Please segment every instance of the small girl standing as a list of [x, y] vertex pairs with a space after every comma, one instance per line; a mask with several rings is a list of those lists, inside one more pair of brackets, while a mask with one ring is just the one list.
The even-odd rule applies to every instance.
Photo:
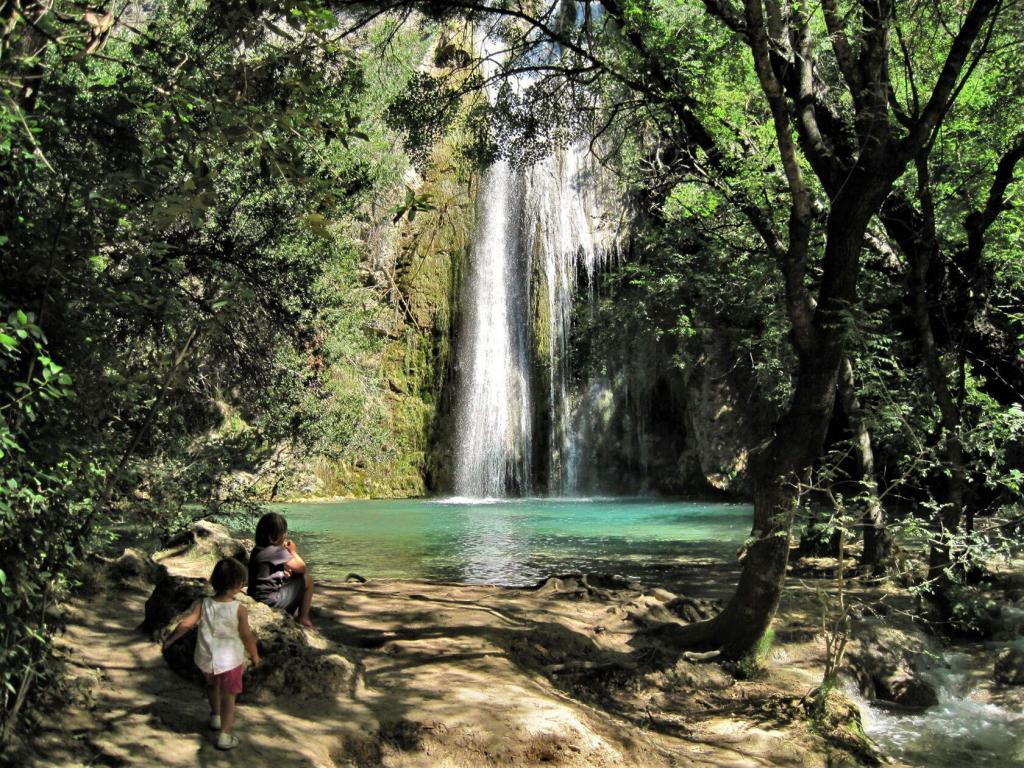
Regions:
[[235, 698], [242, 690], [242, 680], [245, 651], [249, 653], [254, 666], [259, 666], [260, 660], [254, 636], [249, 626], [247, 609], [234, 598], [245, 586], [248, 574], [244, 566], [233, 558], [225, 558], [216, 563], [210, 578], [215, 594], [213, 598], [205, 598], [195, 602], [190, 611], [164, 643], [164, 650], [199, 623], [194, 660], [205, 676], [210, 707], [210, 728], [220, 731], [216, 744], [218, 749], [226, 750], [236, 748], [240, 742], [231, 732], [235, 717]]

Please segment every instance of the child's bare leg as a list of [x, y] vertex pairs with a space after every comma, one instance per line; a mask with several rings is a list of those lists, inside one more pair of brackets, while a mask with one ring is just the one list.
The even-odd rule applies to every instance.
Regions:
[[235, 720], [235, 709], [236, 694], [223, 692], [220, 697], [221, 733], [226, 734], [230, 733]]
[[221, 704], [221, 694], [219, 685], [217, 681], [207, 684], [207, 695], [209, 703], [211, 715], [219, 715]]
[[310, 617], [310, 610], [313, 597], [313, 578], [308, 572], [304, 574], [305, 589], [303, 594], [299, 612], [298, 621], [302, 626], [313, 627]]

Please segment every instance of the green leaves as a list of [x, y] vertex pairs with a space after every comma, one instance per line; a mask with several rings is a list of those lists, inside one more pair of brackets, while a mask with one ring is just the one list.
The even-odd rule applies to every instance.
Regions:
[[[37, 621], [43, 602], [66, 587], [64, 576], [105, 531], [112, 515], [161, 524], [196, 501], [206, 504], [249, 502], [257, 490], [221, 481], [233, 472], [261, 471], [280, 445], [335, 440], [322, 402], [330, 367], [312, 369], [309, 359], [361, 358], [373, 331], [369, 314], [377, 298], [363, 285], [355, 255], [355, 212], [403, 167], [377, 116], [367, 114], [363, 74], [376, 68], [326, 33], [338, 20], [321, 2], [288, 3], [285, 12], [263, 15], [271, 3], [198, 3], [162, 3], [147, 17], [144, 37], [124, 28], [102, 42], [104, 55], [75, 60], [59, 43], [46, 46], [42, 61], [14, 61], [23, 46], [5, 47], [3, 97], [0, 102], [0, 240], [4, 274], [0, 282], [0, 556], [5, 586], [17, 585], [17, 599], [0, 601], [0, 679], [8, 689], [26, 667], [45, 673], [50, 629]], [[22, 98], [18, 76], [39, 65], [46, 80], [35, 90], [33, 112], [22, 115], [8, 105]], [[337, 407], [352, 424], [362, 400], [358, 391]], [[48, 12], [41, 23], [57, 37], [69, 31]], [[329, 355], [318, 347], [325, 337], [338, 345]], [[58, 173], [41, 173], [41, 155]], [[9, 701], [0, 694], [0, 727]]]
[[340, 123], [340, 133], [333, 127], [328, 129], [325, 133], [325, 143], [329, 144], [336, 137], [346, 149], [349, 147], [349, 142], [352, 138], [368, 141], [370, 137], [365, 131], [358, 129], [362, 122], [362, 118], [351, 112], [345, 112]]
[[328, 220], [323, 214], [313, 213], [303, 217], [302, 221], [315, 235], [321, 238], [328, 239], [331, 237]]
[[429, 194], [419, 195], [412, 189], [406, 185], [404, 201], [398, 206], [390, 210], [393, 215], [392, 222], [397, 224], [404, 216], [410, 223], [414, 221], [417, 213], [436, 210], [435, 206], [431, 203], [431, 197]]
[[9, 314], [6, 325], [0, 323], [0, 332], [7, 341], [0, 339], [0, 343], [7, 347], [13, 348], [22, 342], [28, 340], [34, 340], [38, 342], [45, 342], [42, 330], [35, 322], [35, 315], [19, 309]]

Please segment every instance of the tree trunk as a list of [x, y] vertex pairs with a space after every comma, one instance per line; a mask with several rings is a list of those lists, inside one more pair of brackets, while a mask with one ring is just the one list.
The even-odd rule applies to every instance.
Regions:
[[716, 645], [726, 658], [737, 659], [750, 652], [771, 624], [781, 596], [790, 546], [790, 536], [799, 496], [797, 480], [821, 454], [835, 402], [840, 365], [844, 355], [849, 307], [855, 302], [860, 253], [869, 220], [886, 189], [875, 179], [867, 187], [856, 183], [871, 176], [866, 172], [857, 180], [852, 179], [842, 199], [834, 201], [828, 223], [824, 260], [826, 270], [813, 321], [813, 346], [798, 349], [799, 362], [791, 405], [779, 423], [774, 437], [751, 456], [750, 471], [754, 489], [754, 522], [737, 590], [721, 614], [706, 626], [692, 625], [678, 635], [683, 644]]
[[864, 495], [865, 505], [862, 521], [864, 529], [864, 542], [861, 565], [876, 574], [891, 553], [892, 538], [886, 526], [885, 515], [881, 503], [875, 470], [872, 439], [864, 421], [862, 408], [856, 391], [853, 367], [848, 357], [842, 360], [839, 378], [839, 393], [840, 403], [847, 417], [852, 433]]
[[942, 587], [947, 582], [946, 571], [951, 563], [951, 539], [959, 529], [963, 513], [964, 488], [966, 483], [966, 464], [961, 438], [961, 412], [950, 386], [933, 328], [929, 303], [927, 277], [929, 269], [939, 252], [927, 157], [917, 159], [918, 195], [923, 209], [913, 239], [904, 238], [909, 265], [908, 285], [913, 319], [919, 336], [921, 358], [928, 381], [939, 410], [943, 436], [942, 454], [948, 469], [936, 533], [929, 555], [929, 579]]
[[949, 474], [946, 479], [943, 502], [937, 525], [936, 538], [929, 553], [929, 579], [941, 583], [945, 581], [945, 571], [951, 562], [951, 538], [959, 529], [963, 511], [963, 497], [966, 480], [966, 464], [960, 437], [961, 416], [950, 388], [932, 328], [926, 291], [925, 276], [927, 269], [927, 258], [918, 258], [911, 261], [910, 289], [912, 297], [913, 315], [921, 343], [920, 352], [928, 380], [939, 408], [943, 435], [942, 455], [948, 465]]
[[802, 356], [794, 395], [789, 409], [778, 425], [775, 437], [754, 451], [750, 463], [750, 474], [754, 488], [754, 517], [750, 543], [745, 550], [741, 575], [735, 593], [721, 613], [712, 620], [682, 627], [668, 625], [657, 633], [665, 640], [680, 647], [720, 648], [723, 658], [737, 660], [751, 652], [769, 627], [778, 607], [784, 583], [790, 548], [790, 536], [799, 498], [798, 478], [813, 462], [821, 450], [834, 405], [841, 346], [838, 339], [831, 339], [821, 348], [821, 354]]
[[829, 339], [821, 348], [821, 355], [802, 355], [795, 394], [789, 410], [780, 423], [774, 438], [752, 458], [750, 467], [754, 488], [754, 519], [751, 535], [753, 540], [747, 549], [737, 590], [719, 618], [720, 646], [725, 657], [738, 658], [749, 652], [768, 628], [775, 613], [781, 596], [790, 548], [790, 536], [799, 498], [798, 479], [820, 453], [834, 407], [840, 339]]

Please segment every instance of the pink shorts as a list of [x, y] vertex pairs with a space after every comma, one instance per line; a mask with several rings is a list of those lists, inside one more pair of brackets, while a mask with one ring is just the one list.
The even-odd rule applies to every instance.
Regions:
[[237, 667], [219, 674], [208, 673], [204, 672], [204, 676], [208, 685], [211, 686], [217, 685], [222, 692], [236, 695], [241, 693], [243, 689], [242, 681], [243, 677], [243, 664]]

